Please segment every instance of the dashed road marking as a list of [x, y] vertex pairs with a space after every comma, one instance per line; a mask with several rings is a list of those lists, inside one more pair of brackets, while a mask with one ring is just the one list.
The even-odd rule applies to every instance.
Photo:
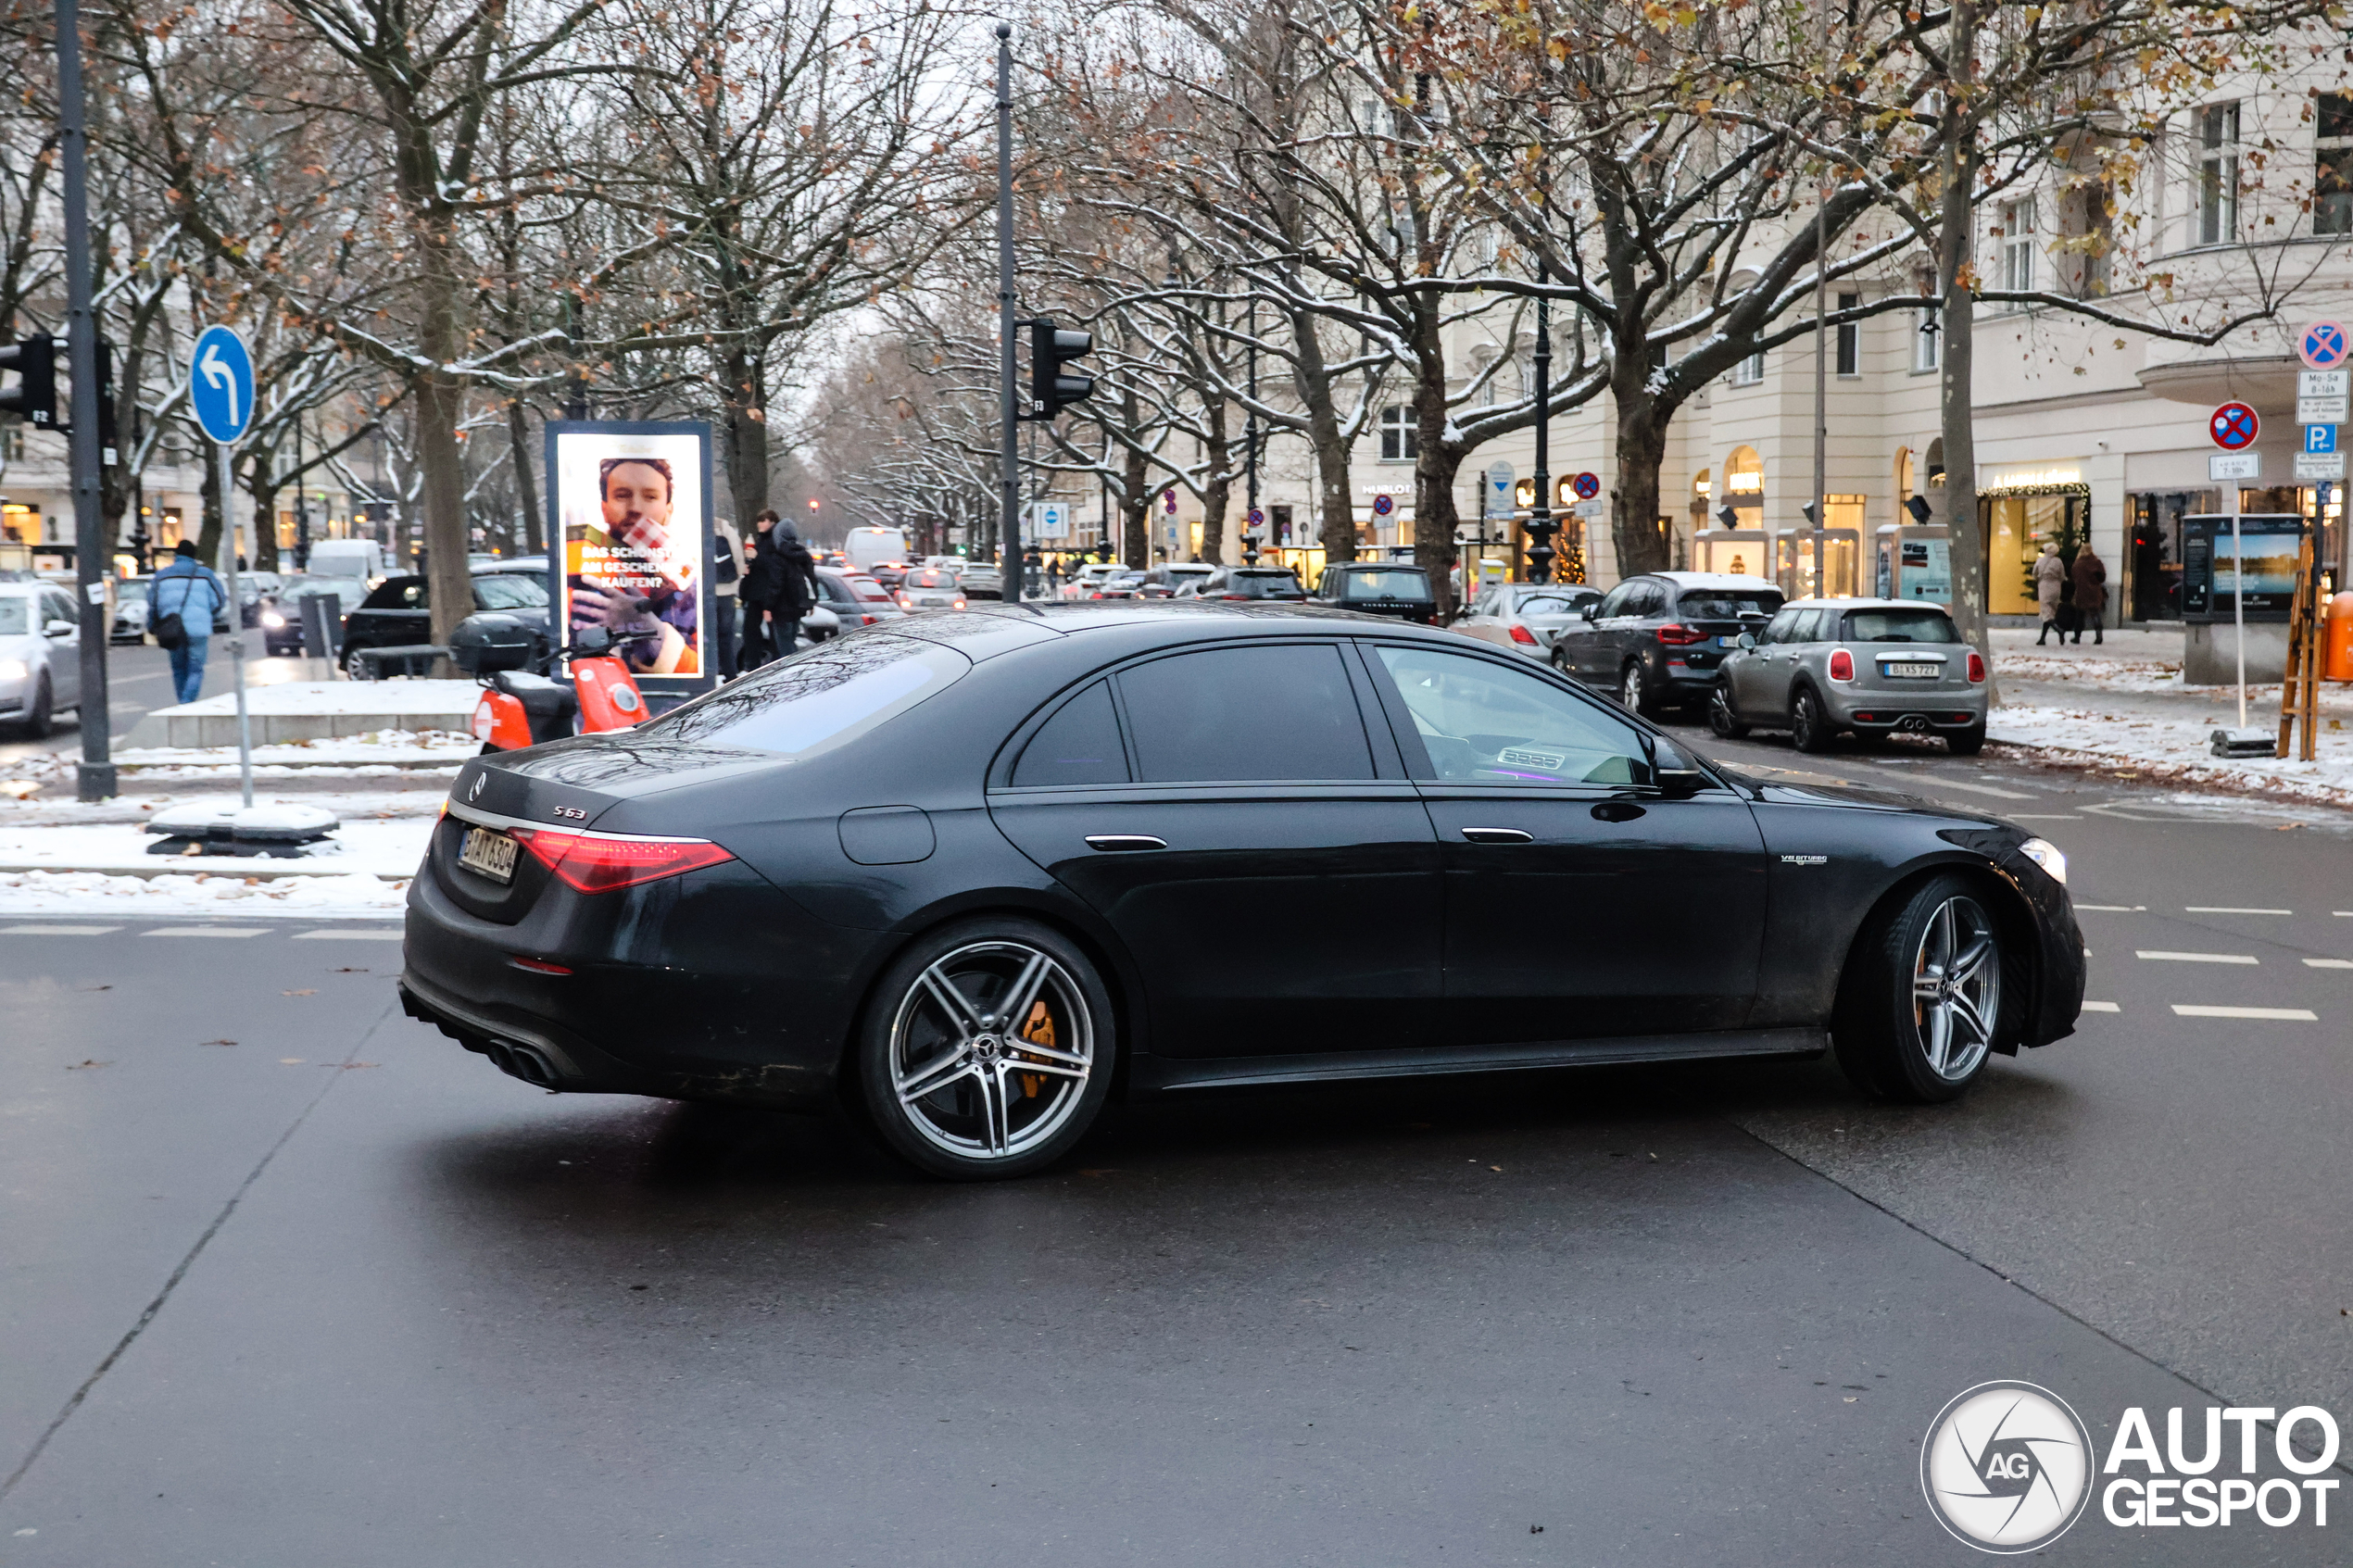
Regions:
[[2020, 822], [2030, 821], [2080, 821], [2084, 820], [2082, 816], [2073, 814], [2032, 814], [2012, 812], [2007, 814], [2007, 820]]
[[2000, 788], [1983, 784], [1965, 783], [1945, 778], [1940, 775], [1931, 775], [1919, 781], [1923, 786], [1931, 789], [1943, 788], [2007, 799], [2038, 799], [2036, 794]]
[[2087, 1000], [2081, 1003], [2081, 1010], [2089, 1012], [2120, 1013], [2120, 1009], [2118, 1003], [2111, 1001], [2100, 1001]]
[[2306, 967], [2329, 970], [2353, 970], [2353, 960], [2324, 958], [2307, 958], [2302, 960]]
[[2317, 1022], [2317, 1014], [2308, 1010], [2295, 1009], [2237, 1007], [2180, 1004], [2171, 1004], [2171, 1010], [2178, 1016], [2195, 1018]]
[[294, 939], [396, 940], [401, 940], [405, 935], [403, 930], [396, 928], [366, 928], [362, 929], [321, 929], [298, 933]]
[[112, 933], [121, 927], [109, 925], [54, 924], [30, 923], [0, 928], [0, 935], [94, 935]]
[[2106, 912], [2141, 912], [2146, 910], [2146, 906], [2116, 906], [2098, 904], [2076, 903], [2072, 907], [2079, 911], [2085, 910]]
[[2270, 908], [2197, 906], [2185, 906], [2185, 912], [2285, 916], [2293, 914], [2292, 909]]
[[170, 937], [207, 937], [237, 938], [250, 937], [264, 934], [265, 928], [242, 928], [209, 926], [153, 928], [142, 934], [148, 936]]
[[2136, 950], [2136, 957], [2145, 960], [2256, 965], [2260, 962], [2256, 956], [2246, 955], [2158, 950]]

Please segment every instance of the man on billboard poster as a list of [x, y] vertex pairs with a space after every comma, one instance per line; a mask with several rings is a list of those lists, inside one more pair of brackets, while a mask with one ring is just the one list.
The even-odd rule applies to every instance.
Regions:
[[559, 483], [563, 527], [567, 624], [573, 635], [600, 626], [623, 639], [623, 656], [635, 674], [695, 677], [704, 673], [700, 599], [702, 570], [701, 437], [698, 434], [563, 431], [559, 436]]

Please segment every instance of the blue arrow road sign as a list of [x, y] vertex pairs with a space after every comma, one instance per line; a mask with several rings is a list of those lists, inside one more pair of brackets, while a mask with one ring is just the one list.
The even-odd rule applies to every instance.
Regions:
[[2334, 453], [2337, 448], [2337, 427], [2333, 424], [2310, 424], [2304, 427], [2303, 450], [2307, 453], [2319, 454]]
[[230, 328], [217, 325], [207, 328], [196, 341], [191, 363], [191, 402], [198, 423], [209, 439], [224, 445], [235, 443], [251, 424], [255, 399], [255, 381], [252, 358], [241, 336]]

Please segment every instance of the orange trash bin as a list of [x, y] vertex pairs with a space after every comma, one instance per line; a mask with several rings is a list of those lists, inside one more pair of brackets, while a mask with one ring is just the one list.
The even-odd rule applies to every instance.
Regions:
[[2327, 680], [2353, 682], [2353, 590], [2335, 594], [2329, 603], [2323, 634], [2322, 677]]

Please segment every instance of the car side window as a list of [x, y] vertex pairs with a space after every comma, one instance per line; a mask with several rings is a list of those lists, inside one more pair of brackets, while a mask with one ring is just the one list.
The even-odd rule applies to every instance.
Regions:
[[1037, 732], [1024, 748], [1010, 781], [1013, 787], [1123, 784], [1129, 782], [1129, 771], [1108, 685], [1100, 680], [1069, 700]]
[[1636, 727], [1530, 672], [1517, 671], [1478, 658], [1432, 648], [1381, 646], [1376, 652], [1394, 684], [1428, 757], [1424, 774], [1442, 781], [1501, 785], [1639, 784], [1652, 782], [1650, 756]]
[[1369, 746], [1339, 648], [1329, 644], [1309, 643], [1286, 646], [1208, 648], [1153, 660], [1126, 671], [1117, 676], [1140, 780], [1146, 783], [1369, 780], [1375, 776]]
[[1769, 646], [1788, 642], [1799, 611], [1783, 610], [1777, 613], [1755, 639], [1759, 646]]
[[1830, 612], [1815, 609], [1802, 612], [1793, 628], [1791, 641], [1808, 644], [1825, 641], [1823, 624]]
[[1629, 613], [1625, 608], [1634, 594], [1637, 584], [1624, 582], [1613, 589], [1604, 597], [1597, 612], [1598, 616], [1604, 618]]

